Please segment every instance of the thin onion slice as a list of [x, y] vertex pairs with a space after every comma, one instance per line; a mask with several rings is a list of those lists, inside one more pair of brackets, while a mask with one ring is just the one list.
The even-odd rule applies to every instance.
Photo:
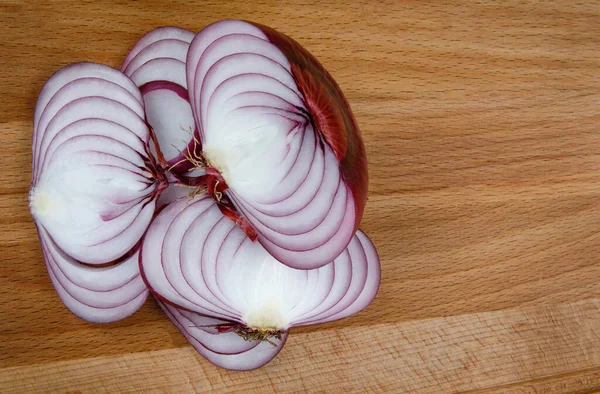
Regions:
[[[376, 294], [380, 279], [379, 259], [373, 245], [360, 229], [339, 257], [323, 267], [311, 270], [297, 270], [280, 263], [264, 249], [260, 243], [253, 243], [233, 222], [222, 216], [215, 202], [207, 194], [189, 199], [174, 200], [157, 215], [143, 240], [140, 259], [140, 267], [144, 280], [155, 296], [165, 303], [163, 307], [174, 322], [204, 357], [218, 365], [230, 368], [225, 355], [234, 350], [237, 358], [246, 351], [243, 345], [255, 337], [247, 337], [248, 331], [267, 330], [270, 336], [261, 339], [269, 340], [285, 333], [293, 327], [325, 322], [346, 317], [361, 310], [371, 302]], [[234, 369], [252, 369], [264, 364], [276, 355], [280, 343], [276, 342], [269, 356], [254, 364], [236, 365]], [[228, 333], [226, 341], [222, 338], [215, 342], [219, 333]], [[222, 353], [217, 359], [211, 352]], [[215, 320], [206, 323], [205, 317]], [[261, 349], [270, 349], [261, 344]]]
[[[245, 221], [265, 249], [283, 263], [293, 268], [310, 269], [321, 267], [339, 256], [351, 240], [361, 219], [366, 194], [366, 168], [362, 160], [364, 149], [354, 122], [349, 129], [339, 123], [346, 117], [353, 120], [348, 105], [322, 100], [322, 92], [305, 81], [309, 77], [298, 71], [298, 57], [292, 56], [283, 42], [272, 31], [244, 21], [221, 21], [208, 26], [196, 35], [189, 48], [186, 65], [189, 98], [201, 139], [204, 162], [208, 167], [207, 174], [216, 178], [209, 182], [209, 190], [220, 204], [223, 194]], [[344, 159], [348, 146], [348, 137], [359, 151], [356, 155], [360, 182], [349, 175]], [[329, 110], [343, 114], [330, 123], [320, 115]], [[305, 50], [302, 54], [305, 63], [317, 62]]]
[[165, 160], [165, 164], [173, 173], [184, 174], [193, 169], [194, 164], [185, 158], [197, 156], [201, 149], [187, 90], [185, 63], [189, 45], [195, 35], [191, 32], [175, 27], [165, 27], [151, 31], [140, 39], [127, 57], [122, 67], [123, 72], [130, 77], [140, 88], [145, 105], [146, 117], [156, 136]]
[[[201, 58], [208, 47], [214, 42], [220, 38], [228, 35], [239, 34], [250, 35], [261, 39], [266, 40], [266, 35], [257, 28], [247, 23], [234, 20], [227, 20], [211, 24], [206, 27], [193, 38], [194, 45], [190, 47], [186, 61], [186, 70], [187, 86], [190, 87], [190, 102], [196, 103], [196, 89], [194, 88], [203, 77], [197, 75], [200, 69], [198, 66]], [[197, 124], [201, 124], [201, 118], [196, 110], [194, 114]], [[200, 132], [202, 136], [202, 128]]]
[[155, 42], [143, 48], [132, 60], [127, 66], [122, 68], [123, 72], [127, 75], [131, 74], [146, 63], [154, 59], [161, 58], [171, 58], [184, 63], [186, 59], [187, 53], [189, 46], [189, 42], [176, 39], [164, 39]]
[[[97, 78], [79, 78], [66, 84], [54, 94], [40, 113], [39, 119], [36, 116], [33, 150], [33, 172], [37, 171], [48, 145], [63, 128], [77, 120], [92, 116], [114, 122], [128, 128], [141, 139], [148, 138], [148, 131], [141, 121], [144, 116], [143, 105], [125, 89], [111, 82]], [[44, 101], [41, 95], [39, 101]], [[134, 120], [138, 120], [137, 125]]]
[[42, 168], [37, 179], [32, 185], [30, 196], [31, 210], [34, 217], [66, 252], [77, 259], [92, 264], [102, 264], [113, 261], [129, 251], [139, 240], [152, 219], [156, 195], [160, 186], [149, 170], [140, 170], [146, 159], [133, 149], [123, 143], [106, 136], [82, 134], [72, 137], [61, 143], [47, 159], [47, 165]]

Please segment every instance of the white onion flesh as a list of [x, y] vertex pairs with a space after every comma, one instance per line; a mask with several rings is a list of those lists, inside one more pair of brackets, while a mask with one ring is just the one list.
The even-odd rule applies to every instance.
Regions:
[[44, 257], [52, 281], [61, 299], [72, 313], [87, 321], [95, 323], [107, 323], [117, 321], [129, 316], [139, 309], [144, 303], [148, 295], [148, 290], [140, 276], [138, 262], [138, 252], [134, 253], [122, 262], [113, 266], [96, 268], [81, 264], [64, 253], [41, 228], [40, 235]]
[[179, 95], [174, 85], [162, 84], [156, 89], [148, 92], [144, 94], [144, 101], [146, 106], [148, 123], [152, 126], [158, 140], [159, 145], [163, 154], [169, 165], [174, 165], [186, 159], [182, 152], [188, 154], [187, 149], [194, 149], [192, 138], [192, 134], [195, 129], [195, 124], [189, 103], [186, 98]]
[[181, 76], [185, 69], [185, 63], [172, 58], [155, 58], [145, 63], [139, 68], [132, 72], [130, 77], [136, 85], [141, 86], [149, 82], [159, 80], [172, 82], [182, 86], [185, 86], [185, 78]]
[[[247, 23], [233, 20], [229, 20], [211, 24], [198, 33], [193, 40], [194, 45], [190, 47], [186, 61], [186, 71], [187, 85], [189, 88], [190, 103], [195, 103], [197, 90], [193, 87], [197, 85], [197, 79], [203, 78], [203, 76], [197, 77], [196, 73], [201, 71], [198, 65], [199, 61], [209, 45], [218, 39], [227, 35], [242, 34], [256, 37], [261, 39], [266, 40], [266, 36], [257, 28]], [[194, 114], [197, 124], [201, 124], [201, 118], [196, 110]], [[201, 127], [201, 136], [203, 131]]]
[[170, 58], [185, 63], [186, 58], [189, 46], [189, 42], [176, 39], [164, 39], [155, 42], [141, 49], [128, 65], [122, 68], [125, 75], [130, 75], [149, 61], [160, 58]]

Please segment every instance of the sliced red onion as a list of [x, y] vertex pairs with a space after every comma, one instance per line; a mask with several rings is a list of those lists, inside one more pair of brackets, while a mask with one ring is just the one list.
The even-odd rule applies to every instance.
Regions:
[[[209, 26], [197, 35], [175, 27], [158, 28], [140, 39], [125, 60], [121, 72], [102, 65], [84, 63], [68, 66], [54, 74], [43, 87], [35, 110], [30, 208], [38, 231], [48, 272], [62, 302], [76, 315], [90, 322], [105, 323], [121, 320], [138, 310], [148, 296], [148, 285], [164, 311], [200, 354], [220, 367], [245, 371], [267, 364], [282, 349], [291, 328], [341, 319], [364, 309], [376, 295], [380, 280], [379, 258], [370, 240], [357, 228], [363, 213], [367, 188], [366, 157], [358, 128], [341, 90], [320, 64], [292, 39], [264, 26], [240, 21], [222, 21]], [[210, 195], [200, 195], [204, 186]]]
[[[122, 71], [127, 75], [131, 74], [148, 62], [160, 58], [170, 58], [185, 63], [190, 41], [184, 41], [176, 39], [164, 39], [155, 42], [145, 47], [133, 57], [131, 62], [127, 64], [127, 66], [122, 68]], [[150, 32], [149, 35], [154, 33]]]
[[[34, 119], [33, 164], [33, 172], [37, 172], [41, 153], [42, 158], [49, 142], [67, 125], [77, 120], [95, 115], [99, 118], [109, 120], [127, 127], [141, 139], [148, 138], [147, 129], [143, 123], [144, 111], [140, 93], [129, 79], [122, 86], [106, 78], [110, 77], [102, 68], [98, 69], [98, 65], [87, 63], [77, 67], [68, 65], [65, 69], [73, 71], [72, 79], [68, 79], [68, 74], [61, 70], [54, 75], [49, 81], [49, 87], [45, 86], [39, 96]], [[89, 69], [90, 76], [84, 76], [85, 69]], [[52, 78], [58, 78], [64, 85], [59, 84]], [[118, 76], [112, 79], [120, 82]], [[135, 88], [135, 95], [130, 92]], [[96, 77], [99, 75], [105, 78]]]
[[[208, 46], [218, 39], [230, 35], [240, 34], [253, 36], [265, 40], [266, 36], [263, 32], [248, 23], [232, 20], [227, 20], [211, 24], [205, 28], [195, 37], [203, 37], [200, 39], [195, 39], [195, 43], [190, 49], [186, 60], [187, 78], [187, 84], [190, 88], [190, 102], [196, 103], [196, 95], [197, 89], [193, 88], [197, 82], [196, 74], [200, 59], [206, 50]], [[197, 124], [201, 124], [201, 118], [196, 110], [194, 114]], [[203, 133], [201, 128], [200, 133]]]
[[123, 72], [130, 77], [140, 88], [145, 105], [146, 117], [156, 136], [166, 163], [173, 172], [182, 174], [192, 169], [194, 164], [185, 157], [193, 157], [201, 151], [198, 134], [189, 101], [187, 89], [185, 63], [189, 45], [194, 37], [194, 33], [175, 27], [166, 27], [153, 30], [140, 39], [127, 57], [122, 67]]
[[143, 119], [144, 113], [141, 95], [134, 83], [120, 72], [109, 67], [90, 63], [84, 63], [66, 67], [52, 76], [42, 89], [35, 112], [33, 140], [33, 168], [30, 195], [30, 208], [38, 230], [45, 260], [52, 281], [63, 303], [76, 315], [91, 322], [112, 322], [128, 316], [137, 310], [144, 302], [148, 293], [140, 276], [137, 262], [139, 242], [153, 217], [157, 198], [166, 186], [166, 179], [150, 154], [149, 142], [151, 135]]
[[236, 369], [251, 369], [263, 365], [276, 355], [282, 343], [277, 342], [270, 348], [258, 341], [254, 341], [262, 356], [252, 355], [244, 336], [246, 332], [268, 331], [270, 335], [286, 334], [289, 328], [340, 319], [362, 310], [375, 297], [380, 281], [379, 260], [374, 247], [368, 238], [359, 230], [344, 251], [331, 263], [313, 270], [298, 270], [282, 264], [267, 252], [260, 243], [254, 243], [230, 220], [223, 216], [215, 203], [208, 195], [173, 201], [160, 212], [151, 225], [142, 243], [140, 266], [145, 282], [157, 297], [168, 304], [162, 306], [182, 332], [203, 356], [219, 366]]
[[197, 34], [189, 48], [186, 65], [190, 102], [202, 142], [203, 155], [210, 174], [216, 173], [212, 192], [220, 203], [222, 192], [258, 235], [258, 240], [268, 252], [290, 267], [305, 269], [318, 268], [335, 259], [348, 245], [360, 222], [366, 199], [367, 177], [363, 146], [359, 131], [345, 98], [331, 77], [313, 57], [290, 38], [265, 27], [241, 21], [223, 21], [212, 24]]
[[34, 130], [37, 130], [36, 125], [37, 120], [41, 117], [41, 113], [55, 94], [67, 84], [78, 79], [85, 78], [96, 78], [106, 80], [122, 87], [129, 91], [136, 99], [140, 103], [142, 103], [142, 98], [140, 92], [128, 77], [121, 73], [115, 73], [113, 69], [100, 64], [84, 62], [71, 64], [62, 68], [52, 75], [44, 85], [39, 95], [34, 114]]

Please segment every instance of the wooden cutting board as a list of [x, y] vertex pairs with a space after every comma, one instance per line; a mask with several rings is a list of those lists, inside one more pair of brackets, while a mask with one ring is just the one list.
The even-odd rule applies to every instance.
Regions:
[[[213, 391], [378, 392], [456, 392], [460, 391], [585, 393], [600, 389], [600, 3], [580, 1], [431, 2], [413, 1], [228, 2], [106, 1], [1, 1], [0, 6], [0, 131], [0, 211], [0, 393], [56, 392]], [[197, 31], [212, 21], [227, 18], [249, 19], [272, 26], [294, 37], [322, 61], [345, 91], [361, 127], [368, 154], [370, 174], [369, 201], [361, 227], [371, 236], [381, 255], [383, 279], [379, 295], [371, 306], [351, 319], [293, 331], [281, 355], [262, 369], [244, 373], [221, 370], [197, 355], [151, 300], [136, 315], [113, 325], [92, 325], [75, 318], [61, 304], [47, 277], [27, 200], [30, 171], [30, 144], [33, 108], [42, 83], [58, 68], [76, 61], [94, 61], [118, 67], [138, 37], [158, 26], [175, 25]]]

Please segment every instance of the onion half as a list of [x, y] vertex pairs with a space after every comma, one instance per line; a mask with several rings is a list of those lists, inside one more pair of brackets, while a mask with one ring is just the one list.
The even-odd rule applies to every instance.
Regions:
[[135, 264], [139, 242], [153, 217], [157, 198], [167, 185], [166, 179], [150, 153], [149, 143], [151, 135], [144, 120], [144, 109], [141, 94], [131, 80], [118, 71], [106, 66], [90, 63], [79, 63], [62, 68], [46, 82], [39, 96], [34, 116], [32, 181], [30, 191], [30, 209], [38, 230], [48, 270], [62, 302], [74, 313], [87, 321], [100, 322], [114, 321], [128, 316], [142, 305], [148, 294], [139, 277], [139, 271]]
[[277, 354], [290, 328], [337, 320], [358, 312], [368, 305], [376, 295], [380, 280], [379, 260], [374, 247], [366, 235], [359, 230], [339, 257], [323, 267], [311, 270], [297, 270], [280, 263], [259, 243], [254, 243], [230, 220], [223, 216], [213, 200], [208, 196], [197, 196], [192, 200], [182, 199], [171, 202], [156, 217], [144, 238], [140, 254], [140, 267], [144, 280], [170, 317], [201, 354], [218, 366], [236, 369], [253, 369], [265, 364]]
[[257, 234], [257, 239], [268, 252], [290, 267], [305, 269], [318, 268], [330, 262], [344, 251], [358, 227], [366, 203], [367, 180], [366, 159], [360, 134], [347, 102], [334, 80], [310, 54], [290, 38], [263, 26], [241, 21], [221, 21], [208, 26], [196, 35], [189, 48], [186, 65], [188, 93], [202, 144], [204, 164], [207, 168], [209, 192], [216, 198], [220, 206], [226, 206], [232, 218], [250, 235]]

